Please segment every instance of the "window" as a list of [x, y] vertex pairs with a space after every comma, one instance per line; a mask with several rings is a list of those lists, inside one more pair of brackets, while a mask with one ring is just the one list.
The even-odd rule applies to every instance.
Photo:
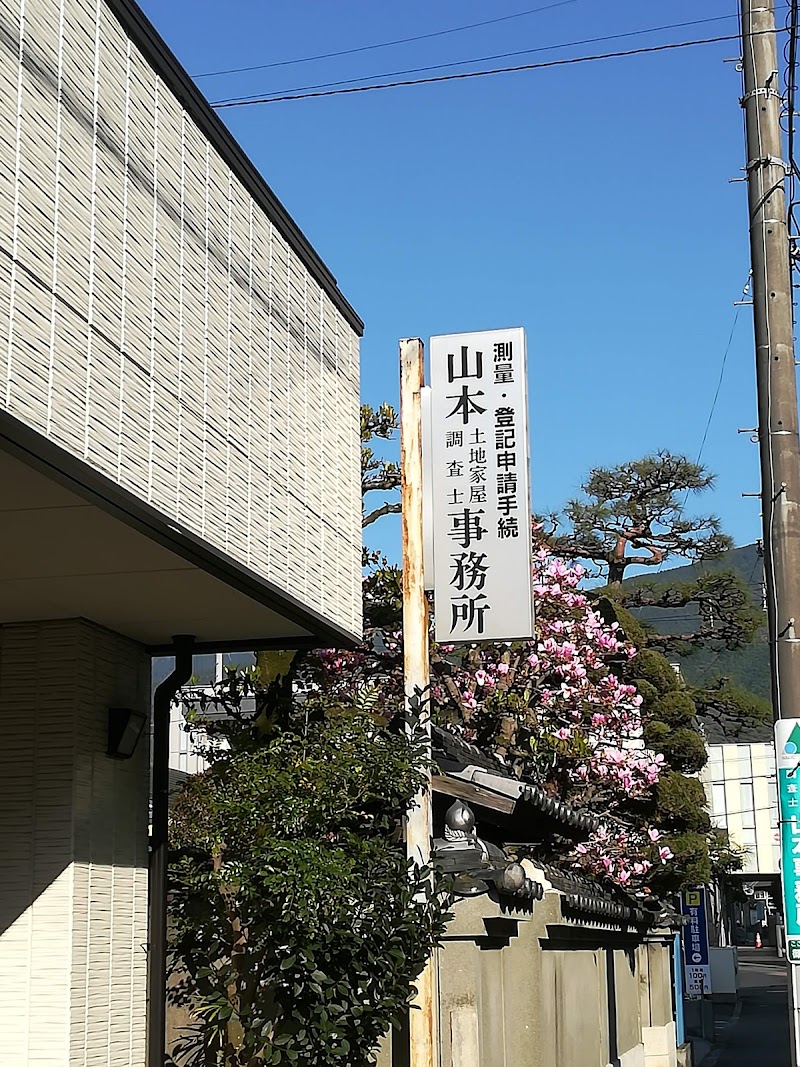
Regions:
[[223, 664], [224, 668], [235, 667], [238, 669], [247, 669], [255, 666], [255, 655], [251, 652], [246, 653], [225, 653], [223, 656]]
[[716, 819], [719, 824], [723, 826], [727, 824], [725, 787], [723, 783], [712, 783], [711, 810], [711, 815]]
[[744, 829], [742, 835], [742, 844], [749, 852], [752, 858], [755, 858], [756, 844], [756, 837], [754, 829]]
[[737, 773], [740, 780], [749, 779], [752, 777], [751, 757], [749, 746], [742, 746], [738, 754], [738, 769]]
[[752, 781], [742, 781], [740, 784], [740, 809], [743, 829], [754, 829], [755, 825], [754, 794]]

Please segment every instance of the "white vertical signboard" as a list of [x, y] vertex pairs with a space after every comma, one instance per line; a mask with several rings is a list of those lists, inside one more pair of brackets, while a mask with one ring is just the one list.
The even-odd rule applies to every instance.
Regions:
[[533, 619], [529, 455], [525, 336], [523, 329], [507, 329], [430, 338], [431, 423], [430, 427], [436, 640], [442, 643], [523, 639], [533, 637]]

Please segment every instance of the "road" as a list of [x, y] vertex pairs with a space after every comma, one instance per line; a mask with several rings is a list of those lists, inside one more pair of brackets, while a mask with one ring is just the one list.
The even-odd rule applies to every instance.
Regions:
[[775, 957], [773, 950], [767, 949], [757, 950], [744, 948], [739, 950], [739, 970], [741, 1001], [741, 1011], [738, 1017], [721, 1035], [721, 1044], [703, 1063], [703, 1067], [790, 1067], [786, 965]]

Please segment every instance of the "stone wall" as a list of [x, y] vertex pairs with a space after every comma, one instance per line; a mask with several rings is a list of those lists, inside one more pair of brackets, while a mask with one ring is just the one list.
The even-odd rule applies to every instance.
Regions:
[[[585, 922], [564, 911], [562, 895], [552, 888], [541, 901], [526, 909], [509, 908], [487, 895], [460, 901], [438, 954], [440, 1067], [675, 1067], [677, 1061], [671, 987], [672, 932], [647, 933], [642, 929]], [[378, 1067], [402, 1067], [405, 1061], [402, 1039], [389, 1037], [378, 1055]]]

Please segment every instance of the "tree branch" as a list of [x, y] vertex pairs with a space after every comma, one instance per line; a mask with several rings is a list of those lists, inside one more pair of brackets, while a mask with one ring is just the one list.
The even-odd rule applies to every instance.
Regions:
[[362, 528], [366, 527], [385, 515], [392, 514], [398, 514], [401, 510], [401, 504], [398, 502], [394, 503], [387, 503], [369, 513], [362, 518]]
[[392, 491], [400, 486], [401, 478], [399, 469], [397, 470], [388, 470], [384, 471], [379, 474], [367, 474], [362, 477], [362, 494], [375, 490]]

